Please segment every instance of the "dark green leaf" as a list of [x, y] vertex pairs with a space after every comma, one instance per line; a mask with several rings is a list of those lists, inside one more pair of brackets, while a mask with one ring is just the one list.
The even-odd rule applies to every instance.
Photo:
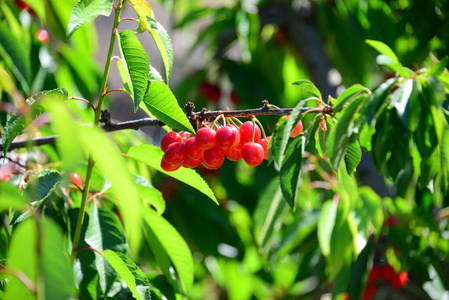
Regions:
[[411, 80], [406, 80], [403, 85], [393, 92], [391, 103], [395, 108], [398, 115], [405, 126], [407, 128], [411, 131], [414, 132], [418, 123], [420, 111], [420, 105], [417, 93], [418, 93], [417, 81]]
[[327, 130], [325, 131], [320, 128], [320, 129], [315, 131], [315, 141], [316, 149], [317, 149], [320, 156], [323, 157], [327, 154], [327, 141], [329, 136], [332, 131], [334, 126], [334, 122], [332, 118], [325, 118], [326, 126]]
[[58, 172], [50, 170], [43, 170], [37, 172], [26, 184], [24, 187], [24, 194], [32, 206], [27, 210], [27, 211], [11, 220], [11, 224], [16, 224], [25, 220], [31, 216], [39, 207], [43, 205], [45, 201], [54, 191], [57, 187], [61, 179], [61, 176]]
[[315, 96], [320, 99], [322, 99], [321, 93], [320, 92], [316, 86], [311, 81], [304, 79], [302, 79], [292, 83], [290, 85], [297, 86], [300, 88], [309, 92]]
[[44, 106], [42, 103], [49, 100], [51, 101], [55, 100], [56, 101], [60, 99], [66, 99], [68, 95], [66, 90], [62, 88], [52, 90], [40, 92], [36, 94], [30, 98], [26, 100], [26, 106], [20, 110], [29, 112], [25, 115], [21, 115], [19, 109], [11, 117], [6, 124], [3, 132], [2, 139], [3, 154], [6, 155], [10, 145], [15, 138], [35, 119], [44, 112]]
[[146, 106], [153, 115], [167, 125], [175, 129], [193, 132], [195, 131], [180, 107], [174, 95], [165, 83], [158, 81], [149, 81], [148, 88], [144, 100], [143, 100]]
[[356, 170], [356, 168], [359, 164], [361, 160], [362, 154], [360, 146], [358, 141], [356, 140], [348, 145], [346, 149], [346, 153], [344, 157], [345, 164], [349, 175], [352, 175]]
[[[193, 283], [193, 259], [189, 248], [183, 239], [172, 225], [161, 216], [159, 216], [152, 210], [150, 209], [146, 211], [145, 216], [146, 225], [148, 225], [148, 230], [151, 230], [151, 235], [157, 239], [172, 262], [176, 271], [176, 280], [179, 281], [180, 291], [186, 295], [191, 288]], [[174, 274], [165, 274], [166, 276], [170, 277]], [[150, 242], [150, 245], [154, 251], [153, 245]]]
[[111, 14], [113, 7], [113, 0], [79, 0], [75, 5], [71, 13], [68, 25], [66, 34], [66, 38], [69, 39], [72, 34], [81, 27], [89, 22], [93, 20], [100, 15], [108, 16]]
[[145, 94], [148, 83], [148, 76], [150, 69], [148, 57], [144, 49], [139, 40], [133, 32], [129, 30], [120, 31], [118, 42], [124, 60], [123, 63], [129, 75], [132, 93], [131, 95], [134, 102], [134, 111], [136, 112]]
[[280, 147], [283, 136], [283, 131], [284, 133], [285, 126], [288, 120], [286, 116], [282, 116], [278, 121], [273, 132], [268, 145], [268, 156], [270, 161], [274, 161], [276, 163], [275, 167], [280, 168], [280, 167], [281, 166], [276, 164], [281, 160], [280, 157]]
[[296, 201], [299, 195], [299, 191], [301, 186], [301, 170], [303, 162], [303, 158], [305, 145], [305, 136], [299, 136], [292, 141], [288, 146], [285, 152], [285, 157], [282, 163], [280, 171], [280, 177], [281, 189], [285, 199], [292, 209], [294, 210], [296, 205]]
[[[375, 117], [377, 114], [379, 109], [386, 101], [388, 95], [389, 95], [390, 91], [397, 80], [397, 78], [390, 78], [385, 82], [380, 85], [373, 93], [372, 95], [366, 103], [368, 108], [366, 113], [367, 123], [371, 124], [375, 125], [376, 118]], [[374, 120], [374, 124], [373, 123]]]
[[372, 242], [366, 245], [366, 246], [357, 258], [356, 262], [352, 265], [351, 270], [349, 283], [348, 290], [349, 297], [352, 299], [361, 299], [367, 279], [367, 274], [369, 273], [371, 265], [370, 262], [372, 261], [374, 249]]
[[119, 254], [111, 250], [106, 250], [103, 252], [103, 256], [112, 267], [126, 284], [135, 298], [139, 300], [143, 299], [141, 295], [137, 289], [136, 278], [132, 272], [129, 268], [127, 264], [122, 258], [124, 257]]
[[198, 190], [207, 196], [211, 199], [218, 205], [218, 202], [209, 186], [207, 184], [193, 169], [181, 167], [179, 170], [172, 172], [167, 172], [162, 169], [160, 165], [162, 158], [163, 154], [162, 150], [158, 147], [151, 145], [143, 145], [130, 148], [127, 155], [132, 158], [142, 162], [161, 172], [166, 174], [187, 184]]
[[169, 81], [173, 65], [173, 48], [171, 40], [166, 30], [160, 23], [153, 19], [147, 16], [148, 25], [147, 29], [151, 34], [160, 53], [165, 67], [167, 82], [168, 85]]
[[0, 24], [0, 53], [3, 59], [9, 58], [10, 60], [8, 63], [13, 71], [15, 76], [17, 77], [26, 93], [29, 93], [31, 78], [31, 65], [29, 51], [26, 49], [25, 44], [18, 40], [11, 31], [10, 29]]

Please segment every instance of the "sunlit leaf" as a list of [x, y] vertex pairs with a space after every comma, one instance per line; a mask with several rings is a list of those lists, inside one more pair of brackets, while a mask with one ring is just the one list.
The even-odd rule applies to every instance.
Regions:
[[162, 172], [191, 186], [204, 194], [218, 204], [217, 200], [214, 195], [212, 191], [205, 181], [193, 169], [181, 167], [179, 170], [172, 172], [167, 172], [162, 169], [160, 165], [162, 158], [163, 154], [162, 150], [158, 147], [151, 145], [141, 145], [130, 148], [128, 152], [127, 156], [142, 162], [161, 172]]
[[69, 39], [74, 32], [84, 25], [93, 20], [97, 17], [101, 15], [108, 16], [111, 14], [113, 7], [113, 0], [79, 0], [75, 5], [71, 13], [68, 25], [66, 34], [66, 38]]
[[140, 33], [146, 30], [148, 25], [147, 17], [154, 19], [155, 19], [153, 10], [149, 3], [145, 0], [130, 0], [131, 3], [133, 8], [139, 17], [139, 26], [137, 30], [136, 31]]
[[304, 79], [302, 79], [295, 82], [291, 83], [291, 85], [296, 86], [300, 88], [309, 92], [320, 99], [322, 99], [321, 93], [320, 92], [316, 86], [311, 81]]
[[337, 208], [338, 204], [336, 202], [329, 200], [324, 203], [321, 209], [321, 214], [318, 220], [318, 232], [317, 230], [319, 244], [322, 252], [324, 256], [329, 256], [331, 252], [331, 238], [333, 230], [335, 225], [337, 214]]
[[147, 17], [148, 25], [147, 29], [152, 36], [158, 49], [160, 53], [165, 67], [167, 82], [168, 85], [169, 81], [173, 65], [173, 48], [171, 40], [167, 32], [163, 26], [158, 22], [154, 19]]
[[420, 105], [417, 93], [417, 89], [418, 89], [416, 81], [412, 80], [406, 80], [398, 89], [394, 91], [392, 96], [391, 103], [395, 108], [397, 113], [404, 125], [411, 131], [415, 131], [419, 119], [420, 109], [421, 105]]
[[436, 64], [431, 68], [427, 71], [428, 76], [438, 77], [444, 70], [446, 67], [449, 60], [449, 57], [447, 56], [446, 56], [442, 59]]
[[349, 102], [355, 99], [357, 95], [361, 93], [365, 93], [369, 94], [369, 92], [366, 87], [363, 86], [359, 84], [356, 84], [347, 89], [342, 93], [339, 95], [334, 104], [334, 105], [333, 109], [334, 113], [338, 112]]

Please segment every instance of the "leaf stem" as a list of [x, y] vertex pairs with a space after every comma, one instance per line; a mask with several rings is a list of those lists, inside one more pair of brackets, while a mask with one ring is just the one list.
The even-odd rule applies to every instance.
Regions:
[[77, 100], [87, 103], [95, 112], [95, 108], [89, 100], [79, 97], [68, 97], [67, 100]]
[[[110, 39], [109, 48], [106, 60], [106, 64], [104, 70], [102, 81], [100, 94], [98, 103], [95, 109], [94, 124], [93, 122], [94, 127], [98, 127], [99, 122], [101, 114], [101, 109], [104, 101], [107, 94], [107, 83], [110, 70], [112, 56], [116, 38], [117, 27], [118, 27], [120, 16], [121, 11], [123, 7], [123, 0], [120, 0], [116, 9], [112, 31]], [[81, 204], [72, 247], [71, 260], [73, 266], [75, 260], [80, 238], [83, 221], [84, 221], [86, 204], [88, 195], [92, 172], [93, 171], [94, 163], [93, 157], [90, 154], [89, 156], [87, 168], [85, 182], [82, 195]]]

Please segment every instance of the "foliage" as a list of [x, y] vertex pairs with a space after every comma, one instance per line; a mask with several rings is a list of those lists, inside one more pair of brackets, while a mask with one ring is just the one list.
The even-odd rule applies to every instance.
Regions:
[[[185, 299], [317, 298], [330, 293], [335, 299], [365, 299], [372, 290], [378, 299], [444, 299], [449, 289], [449, 97], [448, 57], [437, 59], [447, 53], [448, 37], [444, 33], [448, 13], [447, 2], [370, 1], [364, 5], [359, 1], [311, 1], [308, 6], [296, 1], [235, 1], [235, 5], [203, 7], [200, 3], [163, 1], [177, 19], [176, 28], [190, 31], [195, 22], [211, 16], [215, 21], [201, 30], [192, 49], [206, 44], [206, 68], [182, 80], [175, 88], [168, 87], [174, 64], [172, 40], [146, 1], [129, 0], [133, 18], [124, 18], [124, 0], [36, 1], [0, 0], [0, 70], [2, 157], [0, 168], [0, 299]], [[177, 99], [197, 99], [195, 105], [216, 108], [223, 104], [240, 108], [257, 107], [263, 98], [282, 106], [293, 106], [289, 117], [259, 116], [260, 122], [273, 133], [268, 146], [269, 161], [254, 169], [240, 162], [226, 162], [219, 171], [182, 169], [166, 173], [160, 166], [163, 153], [155, 141], [137, 132], [122, 131], [109, 133], [98, 128], [112, 99], [111, 93], [126, 92], [135, 112], [140, 108], [171, 128], [194, 133], [198, 124], [183, 112]], [[310, 65], [312, 39], [302, 44], [295, 32], [296, 19], [304, 26], [308, 24], [302, 12], [310, 10], [318, 26], [309, 30], [326, 37], [329, 60], [343, 77], [340, 83], [323, 85]], [[103, 77], [94, 60], [96, 37], [92, 19], [107, 15], [114, 22]], [[147, 34], [154, 40], [164, 66], [164, 77], [151, 65], [140, 39]], [[120, 88], [108, 88], [108, 75], [116, 65], [123, 83]], [[54, 145], [34, 146], [31, 137], [58, 135]], [[9, 151], [13, 143], [20, 137], [30, 140], [25, 150]], [[299, 120], [304, 124], [304, 132], [294, 139], [289, 135]], [[121, 29], [120, 23], [135, 20], [134, 30]], [[365, 161], [372, 161], [377, 172], [363, 167]], [[71, 179], [74, 173], [82, 175], [82, 184]], [[379, 268], [386, 271], [374, 279], [373, 271]], [[417, 22], [415, 15], [423, 16], [427, 22]], [[51, 39], [41, 38], [43, 28]], [[117, 44], [120, 56], [112, 55]]]

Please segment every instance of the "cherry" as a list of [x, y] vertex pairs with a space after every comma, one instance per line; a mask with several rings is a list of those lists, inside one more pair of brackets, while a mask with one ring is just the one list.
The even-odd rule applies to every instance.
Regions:
[[264, 158], [264, 150], [261, 144], [255, 143], [250, 142], [243, 145], [242, 150], [242, 157], [247, 164], [251, 166], [256, 166], [261, 164]]
[[398, 290], [403, 288], [403, 287], [406, 283], [408, 279], [408, 273], [404, 271], [402, 271], [394, 277], [394, 278], [390, 283], [393, 288]]
[[362, 297], [363, 300], [368, 300], [375, 296], [377, 292], [377, 288], [376, 286], [372, 284], [368, 284], [366, 287]]
[[196, 138], [194, 137], [190, 137], [185, 141], [184, 146], [186, 150], [187, 154], [188, 157], [193, 158], [202, 158], [204, 150], [202, 150], [196, 147], [196, 143], [195, 142]]
[[170, 144], [174, 143], [175, 142], [181, 142], [182, 138], [177, 132], [171, 131], [170, 131], [162, 138], [161, 143], [161, 148], [163, 152], [165, 152]]
[[82, 186], [82, 179], [79, 174], [75, 173], [71, 173], [70, 176], [70, 182], [79, 188], [83, 187]]
[[188, 132], [181, 131], [177, 133], [181, 136], [181, 143], [183, 143], [183, 145], [189, 136], [191, 134]]
[[163, 158], [161, 161], [161, 168], [166, 171], [169, 172], [171, 172], [177, 170], [181, 167], [182, 163], [174, 164], [169, 163]]
[[380, 272], [383, 278], [388, 282], [392, 282], [394, 279], [396, 275], [395, 276], [395, 271], [393, 267], [390, 265], [385, 265], [381, 267], [380, 268]]
[[194, 168], [200, 165], [202, 161], [202, 158], [192, 158], [188, 156], [187, 156], [184, 161], [182, 165], [186, 168]]
[[218, 102], [221, 96], [221, 92], [218, 86], [212, 84], [207, 82], [201, 82], [200, 86], [199, 87], [199, 94], [206, 99], [210, 100], [213, 102]]
[[[239, 128], [240, 135], [240, 139], [243, 143], [252, 142], [253, 130], [253, 122], [251, 121], [246, 121], [246, 122], [242, 124]], [[255, 126], [255, 130], [254, 141], [255, 143], [260, 140], [261, 136], [261, 131], [257, 124]]]
[[211, 149], [205, 150], [203, 154], [203, 159], [207, 166], [214, 168], [223, 164], [224, 160], [225, 154], [224, 150], [223, 150], [217, 146], [215, 146]]
[[374, 264], [369, 274], [368, 281], [375, 281], [381, 277], [382, 276], [381, 269], [379, 266], [375, 265]]
[[268, 136], [268, 137], [260, 139], [257, 143], [261, 145], [263, 147], [264, 153], [264, 159], [268, 160], [268, 144], [271, 137], [272, 136]]
[[223, 149], [227, 149], [235, 147], [239, 144], [240, 140], [240, 134], [238, 129], [233, 125], [227, 125], [218, 129], [216, 133], [216, 142], [219, 147]]
[[196, 135], [196, 138], [195, 143], [196, 147], [202, 150], [206, 150], [210, 149], [214, 147], [216, 143], [216, 136], [215, 138], [216, 133], [214, 130], [208, 127], [204, 127], [200, 129], [199, 129]]
[[174, 142], [176, 143], [173, 143], [169, 146], [168, 147], [163, 157], [167, 163], [174, 164], [182, 164], [182, 163], [187, 156], [186, 150], [183, 144], [179, 142]]
[[237, 147], [231, 148], [226, 150], [225, 153], [226, 156], [229, 160], [234, 161], [240, 161], [238, 160], [242, 159], [242, 155], [241, 151], [243, 144], [239, 144]]

